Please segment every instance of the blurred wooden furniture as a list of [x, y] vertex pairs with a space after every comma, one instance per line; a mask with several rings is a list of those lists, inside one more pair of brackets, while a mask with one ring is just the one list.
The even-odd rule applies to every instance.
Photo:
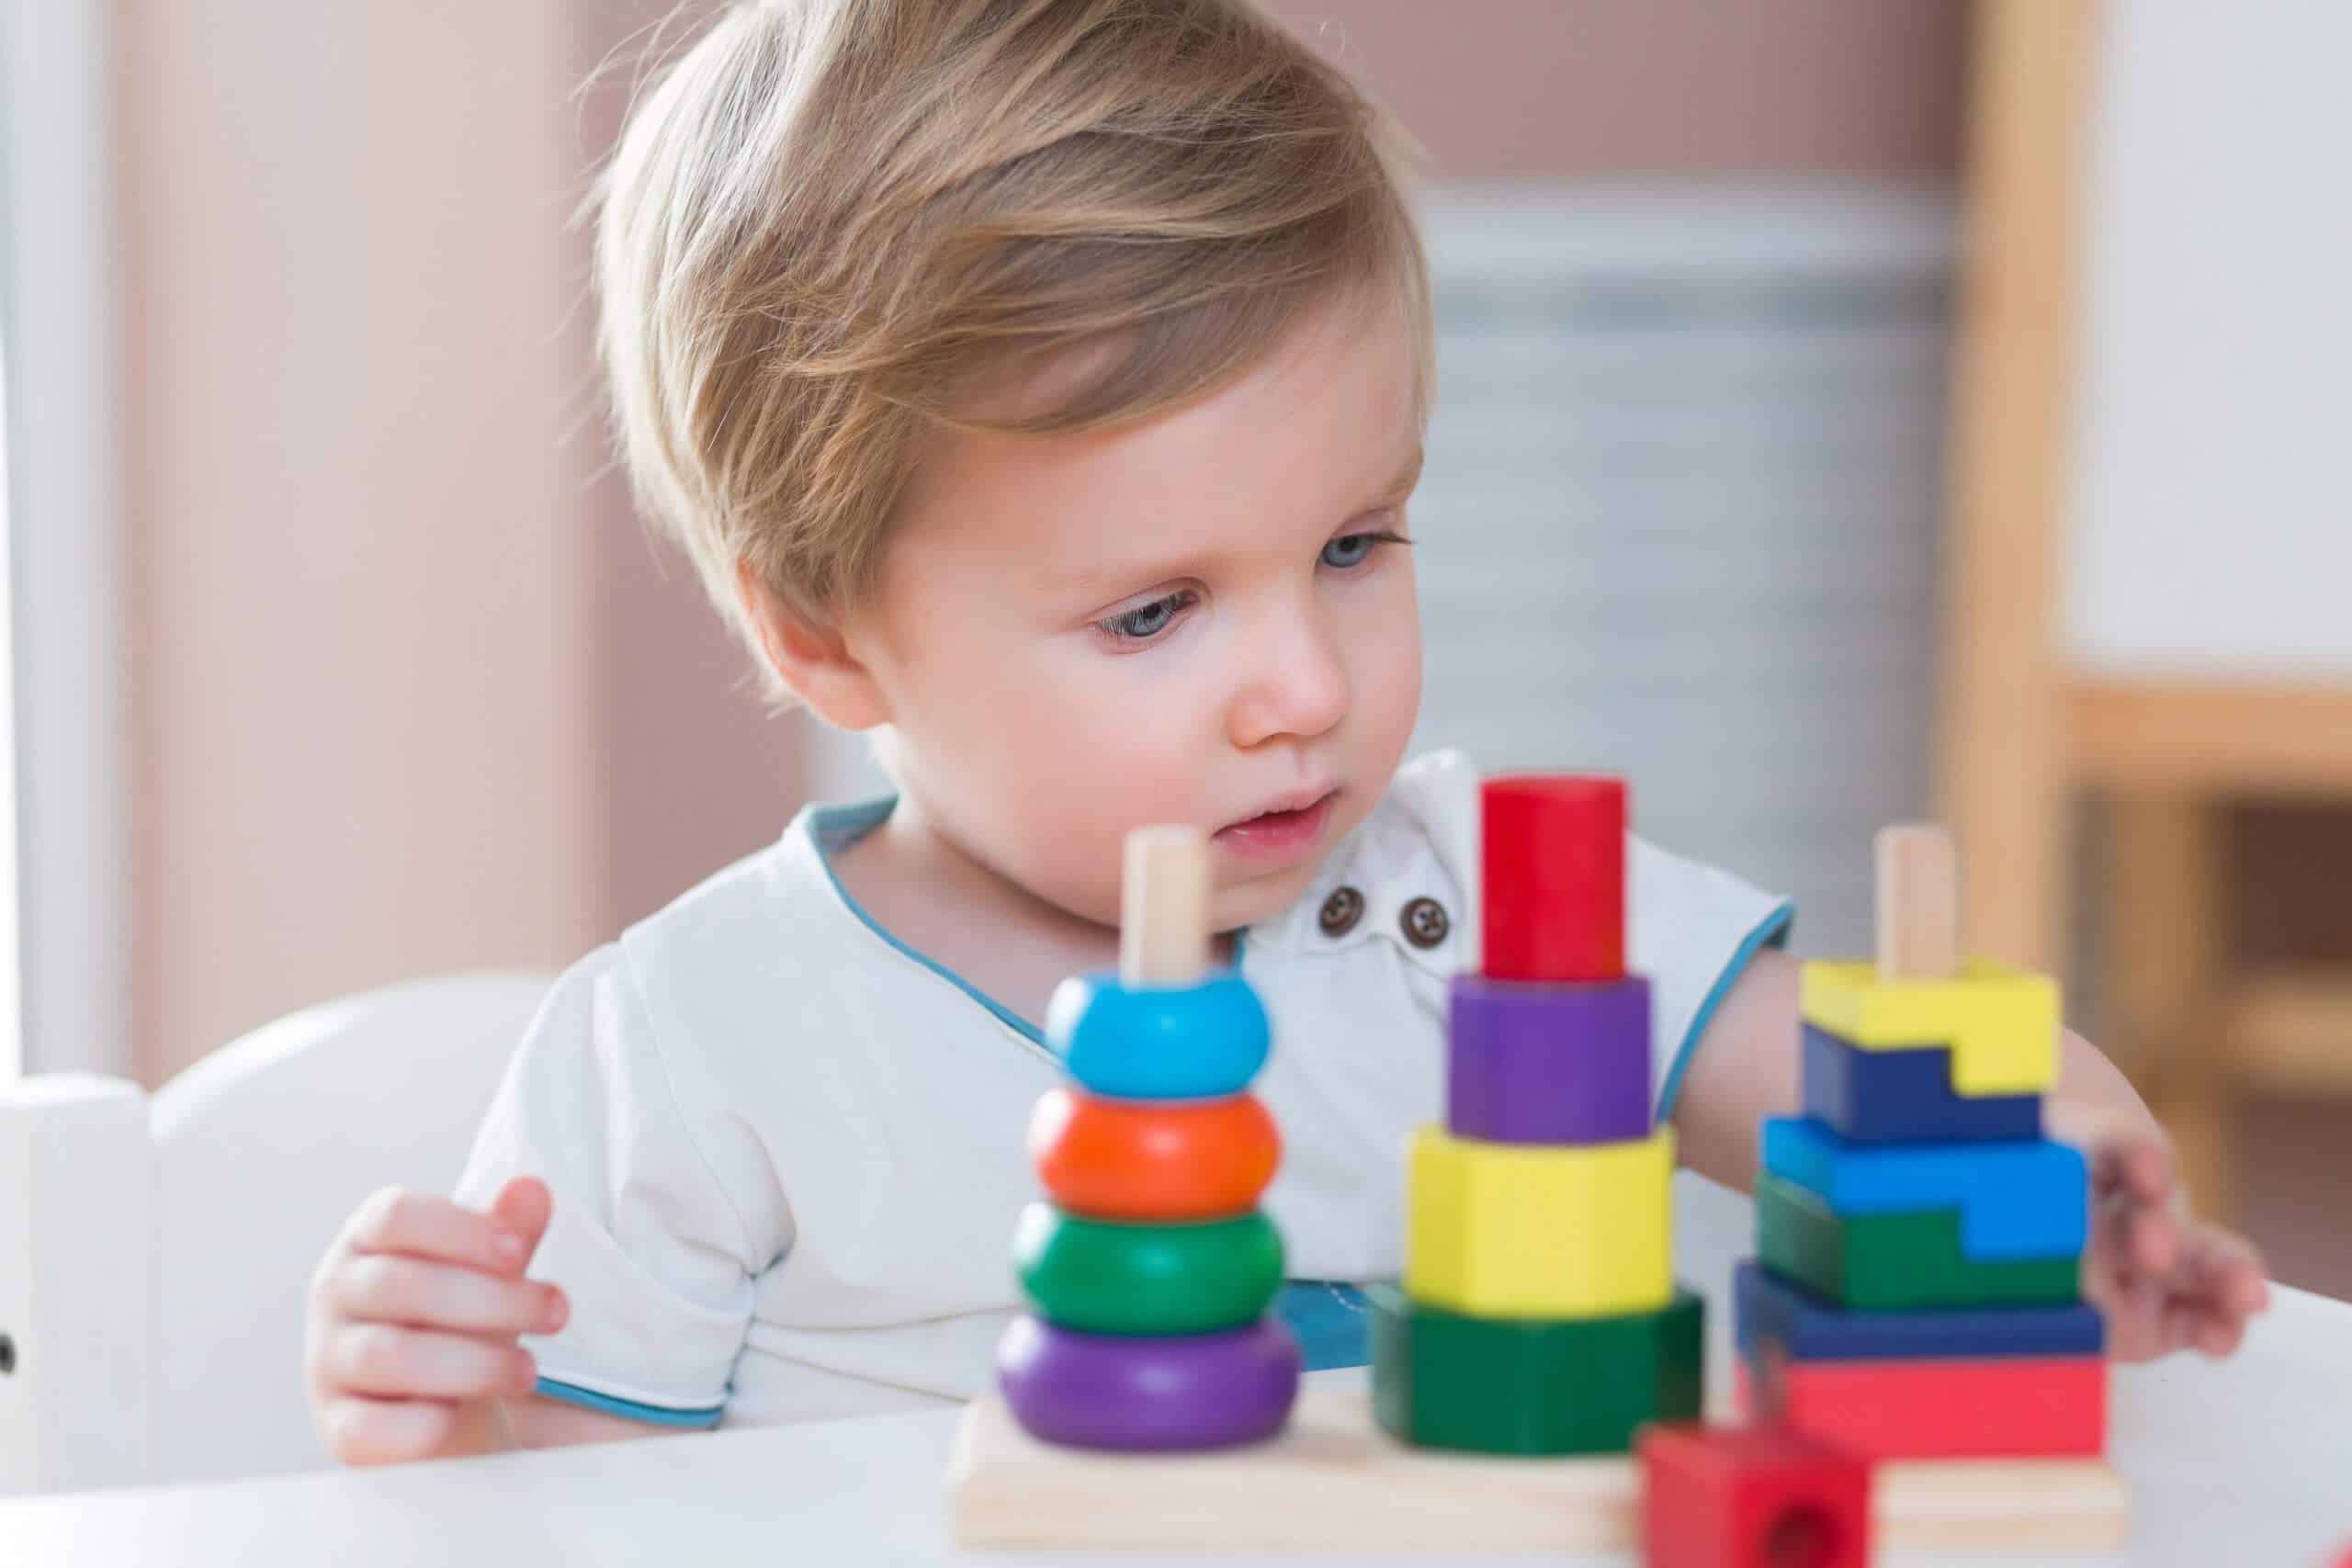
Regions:
[[[2352, 1091], [2352, 975], [2241, 972], [2220, 925], [2227, 881], [2222, 812], [2233, 799], [2352, 799], [2352, 689], [2335, 649], [2300, 670], [2288, 630], [2251, 638], [2273, 649], [2210, 680], [2086, 667], [2069, 628], [2064, 567], [2084, 568], [2082, 548], [2066, 536], [2083, 508], [2078, 445], [2086, 423], [2085, 359], [2089, 142], [2108, 26], [2121, 17], [2090, 0], [1984, 0], [1976, 8], [1963, 276], [1951, 412], [1938, 774], [1940, 813], [1959, 829], [1971, 868], [1962, 905], [1970, 946], [2043, 969], [2064, 969], [2075, 803], [2088, 796], [2107, 805], [2109, 830], [2099, 900], [2101, 1043], [2143, 1089], [2175, 1137], [2191, 1193], [2207, 1213], [2231, 1213], [2232, 1129], [2241, 1092]], [[2185, 298], [2176, 333], [2226, 361], [2229, 334], [2245, 323], [2257, 369], [2295, 325], [2293, 299], [2250, 290], [2229, 310]], [[2278, 501], [2343, 514], [2344, 489], [2293, 494], [2301, 470], [2281, 477], [2247, 464], [2241, 514]], [[2210, 398], [2244, 446], [2245, 395], [2277, 389], [2250, 377], [2163, 390], [2164, 398]], [[2290, 383], [2278, 400], [2281, 455], [2308, 460], [2302, 408]], [[2235, 7], [2194, 17], [2158, 6], [2166, 26], [2266, 29]], [[2291, 575], [2305, 562], [2263, 558], [2222, 532], [2216, 536], [2237, 566]], [[2267, 92], [2255, 72], [2225, 84], [2254, 106]], [[2225, 242], [2290, 246], [2292, 229]], [[2326, 311], [2314, 336], [2334, 344], [2345, 318]], [[2292, 115], [2266, 107], [2256, 138]], [[2244, 515], [2207, 515], [2212, 530], [2238, 528]], [[2307, 581], [2281, 597], [2312, 603]], [[2184, 446], [2204, 439], [2202, 424], [2178, 434]], [[2165, 46], [2193, 58], [2195, 39]], [[2233, 458], [2224, 438], [2211, 459]]]

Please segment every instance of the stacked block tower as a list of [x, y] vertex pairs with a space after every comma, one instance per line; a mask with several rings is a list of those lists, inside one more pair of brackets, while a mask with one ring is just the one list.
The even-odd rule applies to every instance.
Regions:
[[1417, 1446], [1519, 1454], [1623, 1452], [1643, 1421], [1695, 1417], [1702, 1393], [1702, 1302], [1670, 1279], [1671, 1130], [1652, 1127], [1651, 1003], [1647, 981], [1624, 970], [1625, 786], [1616, 778], [1532, 776], [1488, 780], [1482, 793], [1482, 955], [1479, 972], [1458, 976], [1450, 993], [1445, 1125], [1419, 1129], [1408, 1149], [1408, 1222], [1402, 1286], [1371, 1291], [1375, 1417], [1392, 1435]]
[[1046, 1441], [1087, 1449], [1162, 1450], [1220, 1448], [1271, 1437], [1284, 1426], [1298, 1388], [1302, 1356], [1287, 1328], [1266, 1312], [1283, 1282], [1284, 1254], [1277, 1231], [1257, 1205], [1280, 1160], [1277, 1129], [1248, 1089], [1270, 1055], [1270, 1024], [1260, 1000], [1236, 972], [1204, 973], [1208, 848], [1203, 834], [1186, 828], [1143, 828], [1126, 840], [1119, 973], [1066, 980], [1048, 1006], [1047, 1034], [1074, 1082], [1042, 1097], [1031, 1123], [1028, 1146], [1047, 1199], [1024, 1210], [1014, 1240], [1014, 1268], [1033, 1311], [1012, 1321], [998, 1348], [999, 1384], [1021, 1426]]
[[2104, 1323], [2078, 1296], [2086, 1224], [2086, 1168], [2077, 1150], [2041, 1137], [2041, 1098], [2056, 1076], [2059, 993], [2052, 980], [1980, 960], [1957, 962], [1957, 867], [1951, 836], [1937, 828], [1886, 829], [1877, 840], [1877, 964], [1807, 963], [1802, 976], [1804, 1117], [1767, 1120], [1756, 1190], [1758, 1252], [1735, 1276], [1740, 1385], [1747, 1407], [1874, 1460], [2095, 1455], [2104, 1446]]

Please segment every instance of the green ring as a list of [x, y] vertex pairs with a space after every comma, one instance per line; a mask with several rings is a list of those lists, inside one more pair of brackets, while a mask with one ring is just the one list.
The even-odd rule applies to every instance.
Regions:
[[1015, 1232], [1013, 1257], [1021, 1284], [1040, 1314], [1053, 1324], [1084, 1332], [1135, 1336], [1193, 1335], [1241, 1326], [1261, 1316], [1283, 1282], [1284, 1259], [1280, 1235], [1261, 1212], [1200, 1224], [1130, 1224], [1085, 1219], [1037, 1201], [1024, 1209]]

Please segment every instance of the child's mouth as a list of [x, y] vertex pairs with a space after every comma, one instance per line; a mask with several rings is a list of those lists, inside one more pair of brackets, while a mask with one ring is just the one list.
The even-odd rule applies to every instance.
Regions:
[[1317, 841], [1328, 821], [1337, 791], [1333, 789], [1302, 808], [1264, 813], [1218, 830], [1214, 836], [1216, 843], [1247, 858], [1261, 861], [1293, 859]]

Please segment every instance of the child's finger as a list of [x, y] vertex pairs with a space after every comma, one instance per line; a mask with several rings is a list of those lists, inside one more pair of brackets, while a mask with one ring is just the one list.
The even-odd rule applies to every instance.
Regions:
[[2160, 1308], [2159, 1338], [2163, 1349], [2166, 1351], [2195, 1348], [2206, 1315], [2201, 1303], [2190, 1299], [2173, 1298]]
[[346, 1258], [329, 1280], [329, 1299], [343, 1315], [353, 1319], [441, 1328], [463, 1333], [511, 1335], [553, 1333], [560, 1326], [569, 1309], [560, 1291], [552, 1284], [504, 1279], [470, 1268], [394, 1254], [359, 1254]]
[[536, 1384], [536, 1363], [528, 1352], [515, 1346], [458, 1334], [377, 1323], [345, 1324], [330, 1331], [322, 1348], [321, 1366], [336, 1393], [461, 1400], [526, 1394]]
[[2121, 1227], [2124, 1248], [2122, 1255], [2133, 1270], [2146, 1275], [2162, 1276], [2172, 1270], [2180, 1254], [2179, 1229], [2170, 1215], [2162, 1209], [2125, 1203], [2122, 1207]]
[[2085, 1136], [2081, 1145], [2085, 1150], [2087, 1162], [2091, 1193], [2095, 1200], [2114, 1191], [2121, 1178], [2121, 1158], [2125, 1145], [2100, 1124]]
[[2217, 1359], [2228, 1356], [2234, 1351], [2243, 1338], [2243, 1324], [2220, 1314], [2208, 1314], [2199, 1318], [2193, 1332], [2195, 1348], [2207, 1356]]
[[2085, 1265], [2118, 1292], [2136, 1289], [2152, 1278], [2161, 1280], [2176, 1260], [2176, 1231], [2168, 1218], [2118, 1192], [2098, 1201], [2090, 1217], [2091, 1228]]
[[2170, 1149], [2160, 1137], [2142, 1135], [2130, 1140], [2119, 1150], [2122, 1186], [2133, 1196], [2149, 1204], [2162, 1204], [2174, 1187]]
[[552, 1196], [545, 1183], [536, 1177], [522, 1176], [510, 1179], [494, 1197], [488, 1214], [502, 1235], [514, 1236], [520, 1246], [512, 1251], [512, 1270], [518, 1274], [526, 1268], [541, 1239], [551, 1217]]
[[395, 1253], [436, 1259], [501, 1272], [514, 1271], [516, 1256], [527, 1256], [527, 1247], [518, 1240], [512, 1248], [500, 1246], [501, 1227], [487, 1215], [471, 1211], [438, 1195], [406, 1189], [386, 1188], [370, 1196], [353, 1215], [344, 1237], [349, 1251], [363, 1253]]
[[319, 1430], [326, 1449], [342, 1463], [356, 1465], [396, 1463], [430, 1457], [440, 1452], [455, 1429], [458, 1413], [450, 1402], [422, 1399], [383, 1399], [354, 1394], [340, 1396], [329, 1402], [320, 1413]]
[[2169, 1149], [2161, 1139], [2136, 1129], [2103, 1138], [2093, 1145], [2090, 1160], [2091, 1190], [2097, 1198], [2124, 1194], [2149, 1203], [2162, 1202], [2173, 1185]]
[[2238, 1316], [2249, 1315], [2267, 1305], [2268, 1291], [2258, 1252], [2249, 1243], [2233, 1234], [2211, 1227], [2199, 1227], [2190, 1239], [2182, 1272], [2186, 1290]]

